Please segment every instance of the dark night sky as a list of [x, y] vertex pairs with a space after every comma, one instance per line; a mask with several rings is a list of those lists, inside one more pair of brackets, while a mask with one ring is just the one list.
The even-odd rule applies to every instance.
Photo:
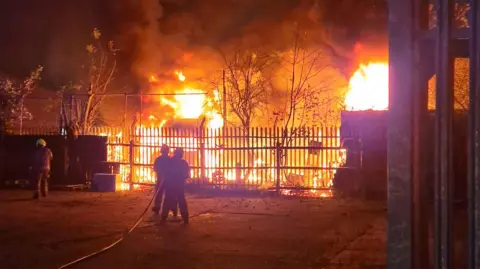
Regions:
[[[156, 0], [2, 0], [0, 4], [0, 73], [23, 77], [38, 64], [45, 65], [44, 82], [51, 87], [55, 87], [72, 78], [72, 74], [76, 73], [85, 55], [84, 49], [90, 37], [91, 30], [95, 27], [99, 28], [105, 36], [116, 40], [122, 51], [120, 56], [122, 77], [129, 77], [131, 66], [138, 54], [139, 41], [137, 36], [132, 33], [133, 29], [143, 29], [147, 27], [149, 12], [152, 10], [149, 5], [156, 4]], [[181, 25], [184, 45], [189, 44], [217, 45], [242, 33], [242, 29], [250, 24], [264, 20], [282, 21], [297, 6], [314, 4], [314, 0], [162, 0], [163, 13], [160, 28], [166, 38], [173, 36], [178, 40], [179, 23]], [[326, 27], [342, 33], [339, 43], [347, 47], [369, 35], [385, 35], [385, 0], [318, 0], [322, 13], [322, 27]]]
[[108, 25], [101, 13], [107, 13], [108, 9], [98, 3], [103, 1], [88, 0], [74, 1], [50, 0], [46, 1], [26, 0], [7, 0], [0, 3], [0, 31], [2, 35], [0, 42], [0, 70], [4, 73], [16, 75], [25, 75], [38, 64], [44, 65], [53, 83], [61, 81], [64, 76], [76, 68], [72, 63], [79, 60], [80, 52], [84, 53], [84, 48], [92, 28]]

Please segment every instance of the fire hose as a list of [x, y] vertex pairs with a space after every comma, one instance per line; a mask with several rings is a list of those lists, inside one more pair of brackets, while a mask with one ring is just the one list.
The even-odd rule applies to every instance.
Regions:
[[141, 222], [144, 216], [148, 210], [161, 189], [161, 187], [158, 187], [154, 195], [143, 212], [135, 223], [130, 229], [126, 230], [122, 236], [122, 237], [115, 241], [111, 244], [101, 249], [100, 250], [84, 256], [68, 263], [61, 266], [58, 268], [61, 269], [68, 268], [79, 263], [103, 253], [112, 248], [124, 240], [124, 238], [132, 232]]

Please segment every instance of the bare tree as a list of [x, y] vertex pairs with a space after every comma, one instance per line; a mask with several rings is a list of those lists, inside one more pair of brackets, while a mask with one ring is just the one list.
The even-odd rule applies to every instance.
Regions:
[[259, 48], [242, 50], [243, 49], [235, 48], [229, 57], [224, 54], [226, 53], [222, 53], [225, 67], [225, 76], [224, 81], [226, 89], [226, 100], [228, 109], [236, 118], [240, 122], [242, 127], [246, 133], [251, 126], [252, 121], [260, 110], [267, 102], [267, 91], [268, 81], [263, 72], [271, 63], [273, 58], [267, 53], [263, 51]]
[[0, 132], [2, 136], [10, 129], [15, 122], [32, 119], [32, 116], [28, 110], [24, 105], [24, 101], [27, 96], [31, 94], [38, 84], [41, 79], [42, 66], [38, 66], [35, 70], [31, 72], [30, 76], [26, 78], [20, 83], [8, 78], [0, 78]]
[[87, 167], [82, 167], [79, 155], [80, 147], [77, 141], [78, 135], [83, 134], [89, 134], [92, 127], [100, 123], [102, 119], [101, 114], [101, 107], [113, 81], [117, 63], [115, 57], [118, 50], [115, 49], [113, 41], [104, 42], [101, 38], [101, 32], [95, 28], [92, 33], [93, 43], [86, 46], [86, 52], [88, 56], [88, 61], [83, 67], [85, 72], [83, 77], [75, 81], [64, 85], [58, 92], [61, 97], [61, 128], [66, 130], [68, 158], [69, 168], [68, 169], [69, 179], [76, 183], [84, 183], [86, 179], [89, 175]]
[[[307, 125], [314, 125], [318, 122], [314, 120], [322, 116], [327, 118], [326, 114], [333, 113], [332, 107], [342, 102], [340, 95], [334, 93], [334, 89], [333, 84], [336, 77], [329, 75], [330, 65], [329, 56], [321, 49], [308, 47], [306, 35], [296, 26], [294, 30], [293, 39], [291, 50], [283, 55], [283, 65], [288, 75], [287, 76], [286, 87], [276, 90], [284, 94], [283, 107], [279, 109], [275, 112], [275, 126], [281, 127], [281, 134], [278, 143], [284, 147], [290, 145], [293, 139], [298, 136], [309, 137]], [[280, 155], [281, 163], [286, 164], [288, 156], [286, 150], [281, 150]]]
[[288, 74], [288, 79], [285, 88], [277, 90], [284, 93], [283, 107], [279, 109], [275, 112], [275, 125], [282, 128], [282, 133], [281, 144], [288, 144], [288, 141], [291, 136], [287, 134], [289, 129], [299, 131], [307, 124], [315, 124], [312, 119], [318, 117], [322, 107], [328, 107], [334, 104], [339, 100], [333, 96], [326, 98], [332, 92], [332, 79], [328, 76], [324, 75], [330, 66], [328, 56], [320, 49], [308, 49], [297, 27], [294, 34], [292, 48], [290, 52], [283, 55], [283, 60], [285, 68]]
[[6, 154], [4, 150], [4, 138], [6, 133], [10, 131], [15, 122], [32, 119], [32, 116], [24, 105], [24, 99], [33, 92], [41, 78], [42, 66], [38, 66], [35, 70], [31, 72], [30, 76], [24, 79], [23, 82], [17, 82], [8, 78], [0, 78], [0, 170], [4, 169]]
[[[62, 119], [64, 127], [76, 134], [88, 134], [92, 127], [100, 122], [101, 118], [101, 106], [109, 90], [111, 83], [114, 79], [117, 64], [115, 56], [118, 50], [114, 47], [114, 42], [110, 41], [104, 42], [101, 38], [101, 32], [95, 28], [92, 33], [93, 43], [86, 46], [86, 50], [88, 54], [88, 62], [84, 67], [85, 71], [85, 77], [73, 83], [72, 82], [62, 87], [59, 93], [62, 95]], [[75, 95], [82, 96], [86, 96], [86, 98], [76, 98]]]
[[[262, 109], [267, 104], [268, 88], [269, 82], [266, 76], [266, 70], [271, 65], [275, 58], [260, 47], [243, 49], [239, 46], [231, 50], [229, 54], [221, 52], [224, 62], [225, 73], [222, 84], [226, 88], [224, 97], [227, 108], [228, 115], [233, 115], [235, 119], [226, 118], [229, 123], [239, 122], [243, 130], [245, 145], [250, 148], [252, 142], [249, 136], [249, 131], [252, 126], [252, 122], [259, 113], [262, 113]], [[249, 179], [255, 159], [253, 150], [248, 150], [248, 158], [247, 162], [249, 168], [246, 172], [243, 179], [245, 181]]]

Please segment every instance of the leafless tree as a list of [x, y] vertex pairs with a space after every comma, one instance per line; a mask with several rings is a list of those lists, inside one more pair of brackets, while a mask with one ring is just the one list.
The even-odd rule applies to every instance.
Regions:
[[[114, 47], [114, 42], [110, 41], [104, 42], [101, 38], [101, 32], [95, 28], [92, 33], [93, 43], [86, 46], [86, 50], [88, 57], [88, 63], [84, 66], [85, 76], [76, 82], [69, 83], [61, 88], [60, 93], [63, 101], [62, 106], [62, 115], [63, 125], [72, 132], [78, 134], [88, 134], [91, 129], [94, 125], [98, 124], [101, 119], [101, 106], [108, 92], [114, 77], [117, 65], [116, 58], [116, 54], [118, 50]], [[81, 96], [77, 99], [75, 96]]]
[[333, 96], [327, 98], [332, 91], [333, 79], [325, 75], [330, 65], [328, 57], [321, 49], [316, 49], [307, 48], [300, 31], [296, 29], [294, 34], [293, 43], [291, 51], [282, 56], [285, 69], [288, 74], [288, 79], [285, 88], [276, 90], [283, 93], [285, 98], [282, 100], [283, 106], [275, 112], [275, 125], [281, 127], [282, 131], [282, 135], [281, 144], [288, 144], [290, 135], [287, 135], [289, 129], [299, 131], [307, 124], [315, 124], [312, 119], [319, 117], [320, 108], [330, 106], [338, 101]]
[[0, 131], [2, 136], [15, 122], [32, 119], [32, 116], [28, 110], [24, 105], [25, 98], [33, 92], [41, 78], [42, 66], [38, 66], [30, 75], [21, 82], [17, 82], [9, 78], [0, 78]]
[[0, 79], [0, 170], [4, 169], [6, 154], [4, 150], [4, 138], [6, 133], [11, 130], [12, 125], [16, 122], [31, 119], [32, 117], [27, 108], [23, 105], [25, 98], [35, 90], [41, 78], [42, 66], [38, 66], [35, 70], [31, 72], [30, 76], [24, 79], [23, 82], [16, 82], [16, 81], [6, 77]]
[[[235, 117], [233, 118], [226, 117], [228, 123], [232, 123], [239, 122], [244, 134], [246, 146], [250, 147], [252, 143], [249, 136], [249, 131], [252, 126], [252, 122], [261, 112], [262, 114], [267, 103], [269, 80], [266, 74], [268, 69], [276, 59], [261, 47], [247, 48], [242, 48], [238, 46], [226, 53], [221, 51], [224, 62], [225, 75], [222, 84], [226, 88], [224, 98], [227, 105], [227, 114]], [[248, 166], [253, 168], [255, 156], [253, 151], [248, 150]], [[243, 180], [247, 180], [252, 170], [248, 169]]]
[[230, 55], [222, 54], [224, 60], [225, 74], [226, 100], [229, 112], [231, 112], [240, 123], [246, 133], [251, 126], [252, 121], [259, 111], [267, 102], [268, 80], [263, 72], [272, 62], [272, 56], [258, 48], [243, 50], [237, 47]]
[[92, 33], [92, 43], [86, 46], [87, 63], [83, 66], [84, 74], [81, 78], [62, 86], [58, 93], [61, 101], [61, 129], [66, 130], [68, 159], [69, 166], [68, 171], [70, 179], [76, 182], [83, 182], [88, 175], [81, 164], [79, 156], [79, 146], [77, 138], [81, 134], [89, 134], [93, 126], [98, 125], [102, 123], [101, 110], [102, 104], [106, 96], [109, 92], [111, 84], [114, 79], [117, 64], [115, 56], [118, 50], [114, 46], [113, 40], [105, 42], [101, 38], [101, 32], [95, 28]]
[[[337, 90], [333, 86], [335, 77], [329, 75], [330, 61], [328, 55], [320, 48], [308, 47], [306, 34], [297, 27], [294, 28], [293, 41], [291, 51], [283, 55], [283, 66], [287, 73], [287, 79], [285, 87], [277, 90], [285, 95], [283, 102], [283, 107], [275, 112], [275, 125], [281, 127], [281, 135], [278, 143], [284, 147], [290, 145], [293, 139], [298, 136], [308, 137], [310, 134], [306, 133], [311, 129], [305, 127], [308, 125], [315, 125], [317, 122], [313, 119], [317, 119], [322, 116], [326, 118], [328, 113], [333, 113], [332, 107], [341, 102], [340, 95], [333, 93]], [[282, 164], [286, 164], [288, 157], [285, 150], [282, 150], [280, 155]]]

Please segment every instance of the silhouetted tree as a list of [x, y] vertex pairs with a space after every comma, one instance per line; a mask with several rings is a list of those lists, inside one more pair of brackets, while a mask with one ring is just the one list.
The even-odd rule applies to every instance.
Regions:
[[30, 76], [26, 78], [20, 83], [8, 78], [0, 78], [0, 134], [3, 135], [10, 130], [15, 122], [32, 119], [32, 116], [28, 110], [24, 105], [24, 101], [27, 96], [31, 94], [38, 84], [41, 79], [42, 66], [38, 66], [35, 70], [31, 72]]
[[88, 134], [92, 127], [102, 122], [101, 113], [101, 107], [111, 84], [114, 79], [114, 75], [117, 67], [116, 56], [117, 49], [114, 46], [113, 41], [103, 42], [101, 39], [101, 34], [98, 29], [94, 29], [92, 35], [94, 43], [87, 45], [86, 49], [88, 57], [88, 61], [84, 68], [86, 72], [84, 77], [75, 82], [71, 82], [63, 86], [59, 92], [62, 97], [62, 115], [63, 125], [68, 129], [74, 129], [71, 133], [84, 134]]

